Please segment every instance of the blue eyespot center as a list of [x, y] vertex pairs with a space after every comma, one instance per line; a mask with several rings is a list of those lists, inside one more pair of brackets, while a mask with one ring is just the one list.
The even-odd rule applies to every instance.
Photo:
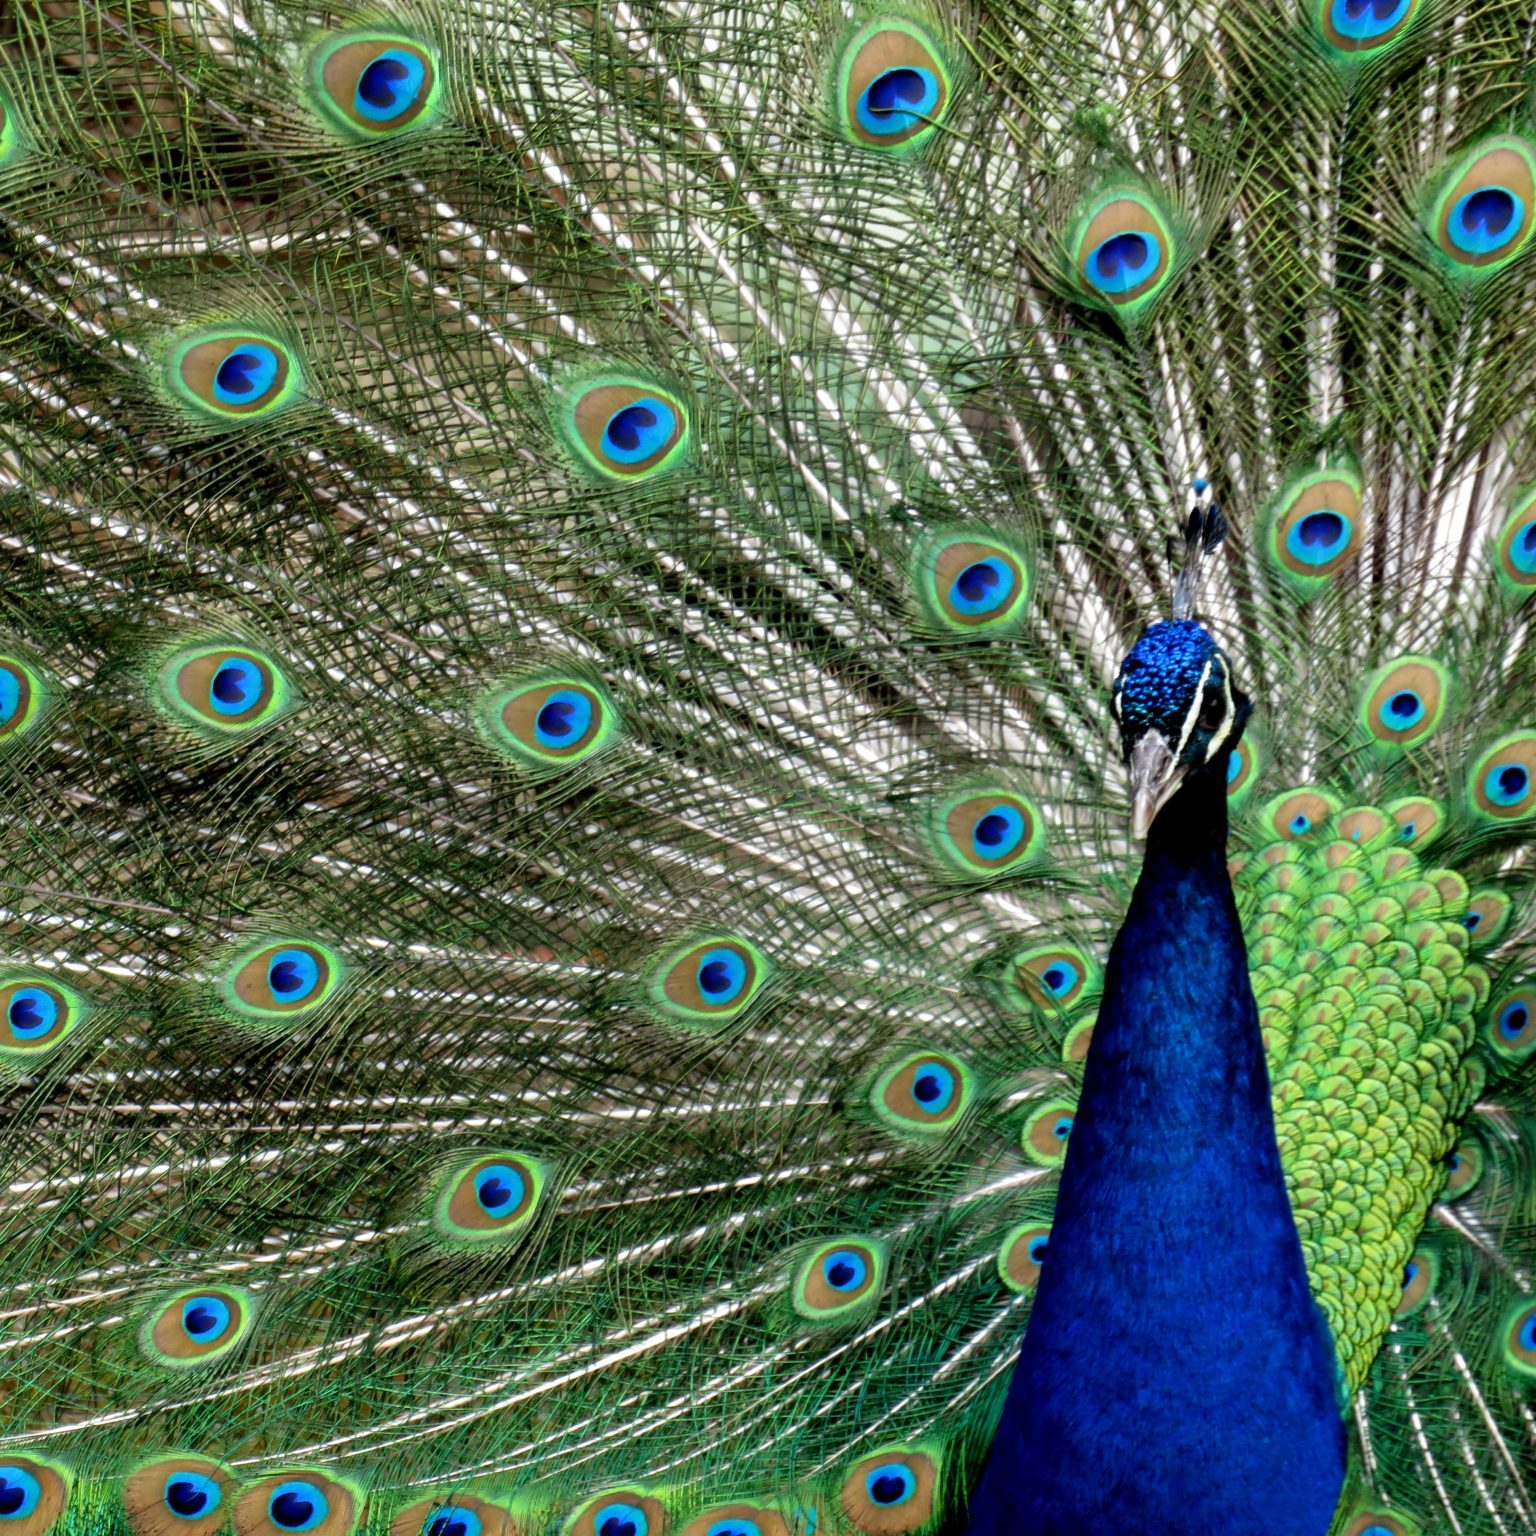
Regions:
[[713, 1521], [707, 1528], [704, 1536], [761, 1536], [761, 1529], [757, 1522], [741, 1517]]
[[1510, 558], [1516, 569], [1526, 574], [1536, 574], [1536, 521], [1531, 521], [1518, 528], [1512, 538], [1510, 548]]
[[228, 1305], [220, 1296], [204, 1295], [189, 1299], [182, 1307], [182, 1325], [188, 1336], [198, 1343], [209, 1343], [221, 1336], [231, 1324], [231, 1313]]
[[883, 1507], [897, 1506], [910, 1500], [916, 1492], [917, 1484], [916, 1479], [910, 1469], [901, 1463], [890, 1463], [872, 1469], [865, 1477], [866, 1490], [872, 1502]]
[[299, 1532], [311, 1530], [322, 1522], [329, 1514], [329, 1504], [324, 1492], [312, 1482], [294, 1480], [280, 1484], [269, 1499], [268, 1511], [273, 1524], [284, 1530]]
[[992, 861], [1004, 858], [1013, 853], [1023, 840], [1026, 830], [1024, 818], [1018, 808], [1006, 803], [999, 803], [991, 808], [975, 822], [972, 834], [973, 850], [979, 858]]
[[21, 702], [21, 680], [14, 668], [6, 663], [0, 662], [0, 725], [9, 724], [19, 711]]
[[1311, 819], [1304, 813], [1298, 812], [1289, 822], [1290, 830], [1297, 835], [1302, 835], [1311, 829], [1312, 825]]
[[1286, 550], [1302, 564], [1321, 566], [1333, 560], [1347, 548], [1351, 534], [1351, 521], [1339, 513], [1328, 509], [1312, 512], [1301, 518], [1289, 531], [1286, 538]]
[[1239, 776], [1242, 770], [1242, 758], [1239, 750], [1233, 749], [1228, 754], [1226, 773], [1226, 781], [1228, 785], [1232, 784]]
[[217, 1481], [203, 1474], [188, 1470], [182, 1470], [171, 1474], [166, 1481], [163, 1497], [166, 1505], [175, 1515], [190, 1520], [212, 1512], [222, 1503], [222, 1491]]
[[1049, 1238], [1043, 1235], [1036, 1237], [1030, 1241], [1027, 1251], [1030, 1261], [1038, 1266], [1042, 1263], [1049, 1245]]
[[570, 747], [581, 742], [591, 729], [594, 713], [593, 700], [583, 691], [572, 688], [562, 688], [552, 693], [539, 709], [535, 719], [534, 730], [535, 740], [539, 745], [554, 750]]
[[475, 1176], [475, 1190], [477, 1202], [488, 1215], [495, 1218], [504, 1216], [519, 1208], [526, 1197], [527, 1188], [525, 1179], [518, 1170], [506, 1164], [494, 1164], [481, 1169]]
[[279, 372], [278, 358], [274, 349], [263, 344], [247, 342], [240, 345], [223, 360], [216, 372], [213, 385], [214, 398], [225, 405], [246, 405], [258, 401], [270, 390]]
[[58, 1022], [60, 1011], [57, 1000], [50, 992], [40, 987], [29, 986], [20, 988], [13, 993], [7, 1011], [9, 1027], [16, 1038], [24, 1040], [38, 1039], [52, 1031]]
[[839, 1292], [848, 1292], [856, 1289], [864, 1283], [868, 1275], [868, 1266], [863, 1256], [848, 1250], [838, 1250], [824, 1258], [821, 1265], [823, 1276], [829, 1286]]
[[1482, 914], [1477, 912], [1469, 912], [1463, 920], [1463, 926], [1470, 932], [1475, 932], [1482, 922]]
[[1418, 693], [1405, 689], [1391, 694], [1381, 706], [1381, 718], [1391, 728], [1397, 730], [1406, 729], [1419, 722], [1424, 716], [1426, 711], [1424, 702]]
[[1525, 205], [1515, 193], [1504, 187], [1492, 186], [1479, 188], [1461, 197], [1452, 208], [1448, 221], [1448, 230], [1451, 241], [1459, 250], [1474, 256], [1488, 255], [1497, 251], [1511, 239], [1524, 221]]
[[243, 658], [231, 657], [222, 662], [211, 680], [209, 692], [209, 704], [214, 711], [226, 717], [246, 712], [260, 697], [262, 690], [262, 677], [259, 668], [252, 662]]
[[1501, 1033], [1510, 1039], [1518, 1038], [1525, 1030], [1530, 1020], [1530, 1008], [1524, 1001], [1516, 1000], [1505, 1006], [1499, 1017], [1499, 1026]]
[[1080, 978], [1077, 967], [1064, 960], [1053, 961], [1041, 974], [1041, 981], [1048, 991], [1056, 998], [1065, 997], [1078, 983]]
[[25, 1468], [13, 1465], [0, 1464], [0, 1519], [13, 1520], [25, 1519], [35, 1510], [42, 1497], [41, 1484], [34, 1474]]
[[645, 397], [621, 408], [610, 417], [603, 431], [602, 448], [606, 455], [615, 462], [628, 465], [646, 460], [661, 450], [673, 437], [677, 429], [677, 414], [665, 403], [655, 397]]
[[1412, 0], [1335, 0], [1332, 9], [1332, 23], [1335, 31], [1341, 36], [1360, 42], [1376, 39], [1398, 26], [1409, 11]]
[[939, 101], [940, 87], [938, 76], [930, 69], [908, 65], [885, 70], [867, 85], [857, 101], [856, 114], [860, 126], [871, 135], [888, 137], [909, 132], [931, 116]]
[[273, 956], [268, 965], [267, 979], [270, 992], [279, 1003], [287, 1004], [302, 1001], [318, 987], [320, 980], [320, 969], [315, 957], [304, 950], [294, 949], [281, 949]]
[[1109, 294], [1125, 294], [1135, 289], [1155, 274], [1162, 261], [1161, 244], [1150, 231], [1129, 230], [1109, 237], [1091, 251], [1086, 262], [1086, 271], [1089, 281], [1098, 289]]
[[387, 124], [402, 116], [417, 102], [426, 79], [426, 69], [422, 60], [408, 51], [391, 48], [381, 53], [360, 72], [355, 90], [353, 108], [359, 116], [374, 123]]
[[1064, 1115], [1058, 1118], [1052, 1126], [1052, 1133], [1059, 1141], [1065, 1141], [1069, 1138], [1073, 1124], [1073, 1117]]
[[1521, 1349], [1528, 1352], [1536, 1352], [1536, 1311], [1532, 1311], [1524, 1321], [1518, 1335], [1518, 1342]]
[[928, 1063], [921, 1068], [913, 1080], [912, 1095], [919, 1108], [928, 1114], [937, 1115], [943, 1113], [952, 1102], [956, 1087], [955, 1074], [949, 1069], [937, 1063]]
[[422, 1536], [481, 1536], [484, 1524], [472, 1510], [444, 1506], [432, 1511], [423, 1527]]
[[712, 948], [701, 957], [697, 972], [697, 982], [701, 994], [710, 1005], [720, 1005], [734, 1001], [744, 989], [747, 981], [747, 966], [742, 957], [732, 949]]
[[1400, 830], [1399, 837], [1400, 841], [1410, 841], [1417, 835], [1416, 823], [1408, 822], [1403, 824]]
[[1014, 572], [1007, 562], [997, 557], [988, 557], [972, 563], [963, 569], [952, 584], [949, 596], [951, 606], [958, 612], [973, 616], [985, 615], [1004, 607], [1017, 585]]
[[1419, 1272], [1419, 1266], [1414, 1262], [1410, 1261], [1405, 1267], [1403, 1277], [1402, 1285], [1405, 1290], [1413, 1283]]
[[1488, 798], [1496, 804], [1507, 807], [1517, 804], [1525, 797], [1530, 785], [1530, 775], [1526, 768], [1518, 764], [1507, 764], [1494, 766], [1486, 775], [1484, 788]]
[[599, 1536], [647, 1536], [648, 1520], [644, 1511], [636, 1505], [625, 1503], [616, 1503], [602, 1507], [594, 1518], [593, 1524]]

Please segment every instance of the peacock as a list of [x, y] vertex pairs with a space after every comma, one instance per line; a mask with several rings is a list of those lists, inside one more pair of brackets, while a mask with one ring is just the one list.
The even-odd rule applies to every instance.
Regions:
[[1512, 0], [134, 0], [14, 0], [0, 12], [0, 1137], [0, 1536], [1532, 1536], [1536, 1499], [1536, 26]]

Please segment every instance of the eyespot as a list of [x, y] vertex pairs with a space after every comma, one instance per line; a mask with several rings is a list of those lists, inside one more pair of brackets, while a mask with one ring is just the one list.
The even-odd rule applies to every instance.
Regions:
[[924, 1133], [941, 1133], [948, 1130], [964, 1112], [972, 1088], [969, 1071], [960, 1060], [944, 1054], [926, 1052], [908, 1056], [885, 1070], [877, 1080], [870, 1098], [876, 1114], [883, 1122], [897, 1130]]
[[1248, 736], [1227, 754], [1226, 779], [1229, 802], [1235, 806], [1247, 798], [1260, 771], [1261, 765], [1256, 745]]
[[370, 137], [385, 135], [430, 121], [440, 98], [437, 64], [433, 54], [416, 41], [396, 34], [347, 35], [323, 47], [315, 55], [310, 70], [317, 104], [332, 124], [359, 135]]
[[1490, 1010], [1487, 1028], [1487, 1037], [1496, 1054], [1506, 1061], [1521, 1062], [1536, 1053], [1536, 983], [1525, 983], [1506, 991], [1495, 1000]]
[[140, 1343], [145, 1355], [160, 1366], [176, 1369], [204, 1366], [233, 1349], [247, 1334], [253, 1316], [250, 1300], [246, 1292], [223, 1285], [184, 1290], [156, 1304], [141, 1328]]
[[1519, 497], [1504, 521], [1494, 547], [1495, 570], [1504, 589], [1513, 597], [1523, 599], [1536, 589], [1536, 489], [1529, 489]]
[[222, 987], [222, 998], [237, 1015], [263, 1022], [271, 1022], [313, 1012], [333, 994], [344, 973], [343, 961], [334, 951], [313, 941], [295, 939], [266, 943], [240, 960], [227, 975]]
[[482, 706], [493, 744], [529, 768], [546, 772], [590, 758], [617, 741], [618, 717], [609, 697], [593, 683], [572, 677], [545, 677], [496, 691], [487, 696]]
[[1344, 1529], [1342, 1536], [1421, 1536], [1421, 1528], [1415, 1523], [1403, 1517], [1372, 1508], [1368, 1508], [1356, 1514]]
[[885, 18], [869, 22], [854, 35], [840, 55], [835, 88], [842, 132], [853, 142], [877, 149], [909, 152], [928, 139], [947, 110], [952, 87], [949, 71], [932, 38], [920, 27], [905, 19]]
[[1536, 812], [1536, 731], [1526, 730], [1512, 733], [1499, 739], [1477, 759], [1470, 776], [1469, 788], [1473, 807], [1486, 818], [1501, 821], [1523, 819]]
[[0, 1528], [9, 1536], [43, 1536], [61, 1520], [69, 1501], [70, 1488], [67, 1476], [63, 1469], [36, 1458], [6, 1452], [0, 1454]]
[[1420, 1311], [1433, 1290], [1439, 1274], [1439, 1260], [1434, 1250], [1416, 1250], [1404, 1267], [1401, 1295], [1395, 1310], [1395, 1317], [1402, 1320]]
[[516, 1536], [517, 1527], [510, 1511], [465, 1491], [413, 1502], [396, 1513], [389, 1526], [389, 1536]]
[[1050, 1012], [1066, 1012], [1081, 1002], [1090, 988], [1097, 986], [1101, 975], [1098, 965], [1080, 948], [1066, 943], [1027, 949], [1016, 955], [1010, 963], [1010, 987], [1019, 1002]]
[[1356, 476], [1340, 470], [1307, 473], [1291, 481], [1275, 502], [1266, 520], [1268, 555], [1279, 571], [1302, 595], [1310, 595], [1355, 560], [1360, 550], [1363, 521], [1360, 482]]
[[1512, 900], [1505, 892], [1484, 888], [1473, 893], [1461, 922], [1468, 932], [1473, 949], [1485, 948], [1497, 942], [1502, 936], [1508, 924], [1513, 908]]
[[1417, 745], [1435, 731], [1442, 721], [1451, 692], [1451, 679], [1447, 669], [1426, 656], [1405, 656], [1375, 672], [1367, 682], [1360, 714], [1362, 728], [1381, 747], [1389, 750]]
[[1435, 241], [1458, 275], [1471, 276], [1497, 269], [1515, 256], [1528, 241], [1536, 211], [1536, 150], [1519, 138], [1505, 137], [1493, 140], [1460, 160], [1445, 178], [1431, 218]]
[[1085, 295], [1092, 301], [1127, 315], [1137, 313], [1154, 299], [1166, 285], [1174, 270], [1175, 238], [1166, 217], [1148, 195], [1132, 189], [1119, 189], [1101, 194], [1081, 215], [1069, 244], [1075, 276]]
[[1075, 1118], [1075, 1104], [1065, 1099], [1054, 1099], [1033, 1109], [1024, 1122], [1021, 1135], [1021, 1147], [1030, 1161], [1040, 1166], [1057, 1167], [1065, 1161], [1068, 1142]]
[[635, 1489], [620, 1489], [608, 1492], [586, 1502], [565, 1524], [563, 1536], [664, 1536], [666, 1522], [663, 1507], [659, 1501]]
[[860, 1459], [845, 1474], [840, 1495], [841, 1512], [855, 1528], [869, 1536], [899, 1536], [919, 1530], [931, 1522], [935, 1512], [935, 1493], [938, 1471], [936, 1459], [922, 1451], [905, 1447], [891, 1447]]
[[651, 381], [616, 377], [588, 384], [570, 401], [564, 425], [566, 439], [585, 465], [608, 479], [633, 479], [657, 473], [676, 464], [684, 454], [688, 439], [688, 417], [680, 400]]
[[1423, 797], [1414, 797], [1389, 803], [1385, 809], [1398, 825], [1398, 841], [1409, 847], [1422, 848], [1432, 842], [1442, 827], [1446, 814], [1438, 802]]
[[24, 734], [37, 722], [47, 697], [47, 691], [41, 675], [20, 658], [13, 655], [0, 655], [0, 743]]
[[1512, 1307], [1506, 1317], [1503, 1335], [1505, 1343], [1504, 1354], [1506, 1363], [1517, 1374], [1536, 1379], [1536, 1305], [1523, 1298]]
[[1036, 1222], [1015, 1227], [1005, 1237], [997, 1259], [998, 1276], [1010, 1290], [1021, 1294], [1031, 1292], [1038, 1283], [1048, 1246], [1051, 1229], [1050, 1225]]
[[179, 1455], [158, 1458], [140, 1465], [124, 1480], [123, 1497], [125, 1512], [135, 1536], [210, 1536], [224, 1528], [234, 1484], [228, 1470], [203, 1457]]
[[1263, 823], [1266, 829], [1281, 839], [1296, 840], [1313, 835], [1326, 825], [1340, 811], [1340, 805], [1333, 797], [1320, 790], [1304, 788], [1287, 792], [1269, 803], [1263, 814]]
[[1385, 836], [1389, 827], [1395, 832], [1398, 828], [1382, 812], [1371, 806], [1356, 806], [1346, 810], [1337, 818], [1337, 836], [1340, 841], [1362, 847], [1369, 847]]
[[288, 709], [292, 695], [282, 670], [264, 654], [246, 647], [202, 646], [176, 652], [165, 660], [159, 671], [159, 693], [175, 717], [217, 737], [226, 737], [248, 732], [270, 724]]
[[235, 1504], [234, 1521], [236, 1536], [347, 1536], [356, 1529], [361, 1506], [360, 1496], [350, 1485], [312, 1468], [297, 1468], [270, 1474], [249, 1485], [239, 1494]]
[[656, 969], [649, 990], [652, 1001], [668, 1017], [692, 1023], [723, 1023], [740, 1015], [761, 989], [771, 969], [762, 954], [745, 939], [722, 936], [695, 942], [664, 960]]
[[1353, 57], [1381, 50], [1398, 41], [1407, 31], [1419, 8], [1420, 0], [1320, 0], [1317, 15], [1323, 39], [1340, 53]]
[[732, 1503], [709, 1508], [692, 1518], [683, 1528], [680, 1536], [790, 1536], [790, 1525], [777, 1509], [749, 1503]]
[[1030, 589], [1030, 569], [1023, 550], [995, 537], [964, 533], [946, 533], [931, 536], [920, 543], [914, 555], [913, 580], [924, 616], [938, 632], [960, 635], [992, 634], [1016, 628], [1028, 612], [1027, 601]]
[[211, 332], [201, 331], [177, 340], [170, 351], [170, 381], [173, 391], [185, 405], [206, 416], [231, 422], [269, 415], [296, 398], [301, 384], [301, 372], [293, 350], [275, 337], [248, 330], [232, 328]]
[[849, 1237], [822, 1244], [799, 1266], [792, 1292], [793, 1309], [803, 1318], [815, 1322], [843, 1321], [874, 1306], [883, 1284], [885, 1256], [883, 1247], [868, 1239]]
[[937, 854], [952, 873], [963, 876], [993, 878], [1021, 867], [1039, 852], [1043, 844], [1043, 825], [1035, 808], [1019, 794], [1000, 790], [971, 790], [936, 803], [932, 813], [932, 838]]
[[71, 989], [55, 981], [18, 973], [0, 974], [0, 1068], [6, 1065], [23, 1068], [57, 1046], [78, 1027], [86, 1012], [84, 1000]]
[[1447, 1171], [1440, 1198], [1449, 1201], [1455, 1200], [1470, 1192], [1481, 1180], [1485, 1167], [1485, 1157], [1481, 1145], [1472, 1138], [1462, 1142], [1446, 1159]]
[[522, 1153], [489, 1152], [452, 1170], [442, 1183], [434, 1201], [433, 1220], [438, 1232], [449, 1239], [474, 1243], [504, 1241], [527, 1227], [539, 1207], [545, 1188], [546, 1172], [542, 1164]]

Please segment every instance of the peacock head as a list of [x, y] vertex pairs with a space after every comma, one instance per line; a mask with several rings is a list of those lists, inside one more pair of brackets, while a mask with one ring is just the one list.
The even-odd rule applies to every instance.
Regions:
[[1184, 529], [1185, 557], [1174, 586], [1174, 617], [1147, 627], [1123, 661], [1113, 689], [1111, 708], [1121, 732], [1123, 753], [1131, 771], [1133, 834], [1144, 838], [1156, 816], [1191, 773], [1220, 767], [1239, 741], [1251, 708], [1250, 700], [1234, 686], [1230, 661], [1207, 629], [1193, 615], [1202, 567], [1224, 538], [1226, 524], [1218, 509], [1206, 500], [1204, 482], [1196, 482], [1197, 503]]
[[1123, 750], [1132, 776], [1133, 832], [1144, 838], [1154, 818], [1191, 772], [1225, 761], [1227, 752], [1237, 744], [1251, 706], [1246, 696], [1234, 688], [1229, 660], [1206, 629], [1194, 619], [1177, 619], [1153, 624], [1140, 637], [1122, 663], [1110, 704], [1120, 728]]

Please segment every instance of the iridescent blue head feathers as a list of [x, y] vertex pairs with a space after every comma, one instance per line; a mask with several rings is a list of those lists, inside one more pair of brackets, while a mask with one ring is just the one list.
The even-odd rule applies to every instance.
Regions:
[[1238, 742], [1251, 705], [1234, 687], [1228, 658], [1205, 627], [1193, 616], [1202, 568], [1226, 536], [1223, 514], [1206, 498], [1204, 482], [1196, 482], [1197, 502], [1184, 527], [1184, 557], [1175, 581], [1172, 619], [1155, 623], [1144, 631], [1123, 661], [1113, 689], [1111, 707], [1120, 728], [1124, 755], [1131, 770], [1133, 797], [1133, 831], [1144, 837], [1152, 821], [1191, 771], [1223, 758]]

